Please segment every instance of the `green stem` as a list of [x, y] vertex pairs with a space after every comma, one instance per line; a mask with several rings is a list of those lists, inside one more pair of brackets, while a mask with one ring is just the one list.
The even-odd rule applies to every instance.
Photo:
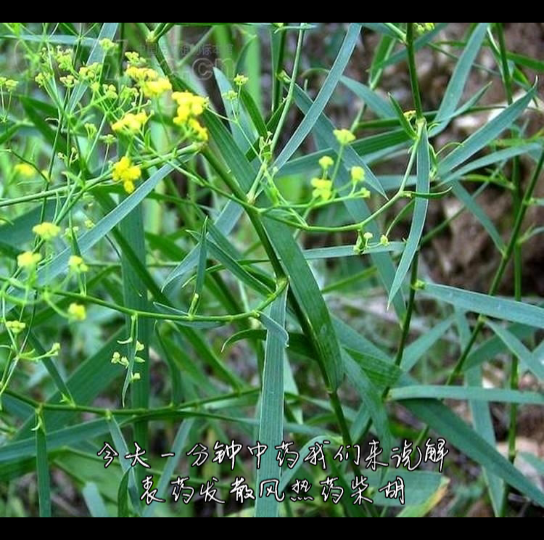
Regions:
[[423, 109], [417, 76], [417, 72], [415, 58], [414, 33], [414, 23], [408, 23], [407, 29], [406, 42], [408, 57], [410, 79], [416, 114], [418, 120], [424, 119]]
[[[501, 59], [503, 83], [506, 92], [508, 105], [513, 104], [513, 98], [512, 77], [509, 69], [503, 25], [502, 23], [497, 23], [497, 29], [499, 41], [499, 50]], [[515, 460], [516, 454], [517, 410], [517, 404], [511, 404], [509, 413], [508, 444], [508, 459], [513, 464]], [[522, 191], [520, 179], [520, 170], [519, 156], [513, 159], [512, 179], [513, 191], [513, 207], [514, 215], [518, 215], [522, 204]], [[514, 290], [515, 300], [520, 301], [522, 294], [522, 261], [521, 244], [516, 241], [513, 252], [514, 260]], [[519, 360], [515, 354], [512, 358], [510, 374], [510, 388], [517, 391], [518, 385], [518, 380]], [[502, 518], [506, 515], [508, 499], [509, 486], [505, 485], [500, 514]], [[511, 129], [511, 136], [516, 137], [515, 132]]]

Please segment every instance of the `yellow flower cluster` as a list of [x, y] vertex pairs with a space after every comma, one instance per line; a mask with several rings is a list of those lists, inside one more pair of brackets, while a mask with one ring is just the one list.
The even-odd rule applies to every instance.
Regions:
[[234, 78], [233, 82], [234, 80], [235, 85], [240, 87], [245, 85], [249, 81], [248, 77], [244, 75], [239, 74]]
[[88, 267], [80, 256], [74, 255], [70, 257], [69, 262], [69, 267], [71, 271], [78, 274], [87, 272], [89, 268]]
[[18, 81], [12, 79], [8, 79], [5, 77], [0, 77], [0, 90], [1, 90], [5, 87], [8, 92], [13, 92], [18, 85]]
[[149, 117], [144, 110], [141, 112], [136, 114], [132, 113], [127, 113], [119, 120], [112, 125], [112, 130], [116, 132], [123, 131], [134, 133], [139, 132], [149, 119]]
[[102, 67], [100, 63], [94, 63], [88, 66], [82, 66], [79, 70], [79, 75], [82, 80], [87, 82], [91, 82], [96, 80], [100, 78], [100, 73], [101, 75]]
[[41, 261], [42, 257], [39, 253], [34, 253], [30, 251], [19, 254], [17, 258], [18, 267], [28, 269], [32, 269]]
[[204, 142], [208, 141], [208, 132], [199, 122], [197, 118], [202, 115], [208, 102], [208, 99], [194, 94], [190, 92], [174, 92], [171, 97], [177, 104], [177, 114], [173, 121], [177, 125], [187, 127], [193, 131], [197, 139]]
[[127, 76], [134, 80], [141, 88], [144, 95], [149, 98], [153, 98], [158, 97], [167, 91], [171, 91], [172, 87], [170, 81], [165, 77], [159, 77], [159, 74], [154, 70], [150, 68], [138, 66], [130, 63], [125, 72]]
[[338, 142], [343, 146], [345, 146], [349, 144], [355, 140], [355, 137], [353, 133], [349, 130], [345, 129], [340, 129], [342, 130], [334, 130], [334, 134]]
[[6, 321], [5, 324], [6, 328], [16, 335], [20, 333], [26, 328], [26, 324], [17, 320], [13, 320], [15, 321]]
[[334, 160], [329, 156], [324, 156], [319, 160], [319, 164], [325, 173], [334, 165]]
[[119, 46], [111, 40], [107, 38], [105, 38], [101, 40], [100, 39], [99, 43], [102, 48], [106, 53], [117, 48]]
[[142, 84], [142, 91], [144, 95], [149, 98], [155, 98], [161, 96], [165, 92], [172, 90], [172, 86], [169, 80], [164, 77], [162, 77], [155, 80], [148, 81]]
[[365, 172], [363, 168], [358, 166], [355, 166], [351, 168], [351, 179], [354, 184], [364, 181], [365, 177]]
[[60, 69], [64, 71], [72, 71], [73, 67], [73, 55], [74, 53], [72, 49], [64, 49], [58, 46], [55, 54], [54, 55]]
[[61, 229], [56, 225], [52, 223], [46, 222], [37, 225], [33, 227], [32, 231], [37, 235], [41, 237], [45, 241], [49, 241], [58, 236]]
[[132, 164], [130, 157], [124, 156], [121, 160], [113, 165], [112, 177], [114, 181], [122, 182], [125, 190], [129, 194], [133, 192], [135, 188], [134, 183], [137, 180], [141, 177], [141, 171], [140, 167]]
[[415, 23], [415, 29], [418, 34], [424, 34], [424, 33], [432, 31], [435, 27], [435, 23]]
[[314, 178], [311, 182], [313, 189], [314, 187], [313, 194], [314, 198], [320, 198], [324, 201], [327, 201], [331, 199], [333, 193], [332, 182], [331, 180], [322, 179], [318, 178]]

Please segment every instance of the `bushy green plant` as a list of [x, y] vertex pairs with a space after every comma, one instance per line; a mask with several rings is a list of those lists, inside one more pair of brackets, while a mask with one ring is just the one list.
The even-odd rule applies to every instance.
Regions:
[[[539, 107], [536, 83], [527, 70], [544, 71], [542, 61], [508, 51], [502, 24], [472, 24], [457, 43], [439, 41], [446, 24], [351, 23], [337, 26], [283, 23], [193, 25], [177, 23], [1, 24], [0, 193], [1, 308], [0, 391], [0, 489], [2, 514], [65, 515], [66, 507], [95, 516], [204, 515], [308, 516], [427, 515], [449, 498], [457, 516], [466, 513], [463, 497], [473, 501], [484, 494], [496, 516], [513, 513], [512, 492], [536, 508], [544, 505], [544, 492], [517, 465], [518, 406], [544, 404], [541, 392], [519, 390], [520, 377], [527, 373], [537, 389], [544, 376], [540, 338], [544, 317], [539, 298], [524, 298], [522, 267], [524, 245], [543, 231], [529, 226], [528, 211], [543, 204], [535, 192], [543, 164], [542, 133], [530, 133], [524, 114]], [[486, 294], [432, 281], [425, 250], [465, 213], [471, 214], [486, 232], [501, 259]], [[427, 110], [418, 77], [418, 55], [432, 49], [446, 56], [453, 69], [437, 110]], [[325, 69], [309, 65], [304, 44], [316, 34], [341, 33], [341, 42], [331, 41], [333, 63]], [[394, 66], [407, 66], [410, 108], [380, 90], [385, 71]], [[493, 222], [477, 199], [490, 188], [513, 200], [509, 226]], [[505, 103], [482, 106], [489, 84], [466, 96], [470, 75], [483, 71], [504, 90]], [[363, 34], [378, 36], [364, 80], [356, 80], [349, 69]], [[499, 453], [489, 403], [502, 403], [508, 416], [508, 456]], [[369, 467], [365, 459], [374, 441], [379, 441], [383, 462], [407, 442], [401, 468]], [[486, 114], [488, 120], [463, 140], [443, 137], [458, 119]], [[347, 94], [357, 100], [357, 114], [348, 121], [332, 120], [331, 100]], [[405, 466], [418, 461], [418, 446], [427, 458], [438, 438], [445, 441], [447, 454], [410, 472]], [[289, 440], [300, 453], [299, 461], [278, 466], [276, 445]], [[428, 213], [444, 199], [456, 201], [457, 211], [429, 225]], [[503, 387], [487, 388], [483, 369], [495, 364], [505, 376]], [[451, 463], [465, 455], [484, 472], [477, 480]], [[284, 501], [258, 493], [269, 479], [278, 479]], [[511, 261], [513, 265], [513, 299], [498, 295]], [[399, 476], [405, 484], [404, 499], [381, 488]], [[199, 445], [207, 446], [211, 455], [202, 466], [190, 467]], [[249, 449], [258, 442], [268, 446], [258, 469]], [[144, 463], [130, 466], [136, 443], [145, 452]], [[309, 450], [323, 449], [326, 462], [305, 460]], [[468, 404], [470, 415], [461, 415], [451, 400]], [[524, 455], [540, 473], [544, 465], [535, 455]], [[301, 488], [301, 479], [313, 484], [310, 501]], [[477, 60], [484, 49], [494, 64], [484, 66]], [[207, 485], [209, 493], [226, 502], [201, 501]], [[528, 181], [523, 181], [521, 159], [529, 164]], [[230, 444], [242, 444], [239, 455], [228, 454]], [[344, 490], [336, 505], [329, 496]], [[15, 489], [31, 478], [25, 493]], [[475, 491], [461, 495], [469, 482]], [[352, 461], [360, 447], [360, 464]], [[193, 488], [194, 500], [183, 502]]]

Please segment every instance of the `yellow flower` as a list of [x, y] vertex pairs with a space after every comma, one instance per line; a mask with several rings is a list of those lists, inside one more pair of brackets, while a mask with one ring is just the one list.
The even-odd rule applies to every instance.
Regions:
[[320, 198], [324, 201], [328, 201], [332, 196], [332, 181], [324, 179], [314, 178], [311, 182], [312, 187], [314, 188], [313, 193], [314, 198]]
[[100, 39], [99, 43], [102, 48], [105, 52], [109, 52], [113, 49], [117, 48], [117, 44], [116, 44], [108, 38], [105, 38], [101, 40]]
[[73, 50], [69, 49], [63, 49], [59, 46], [54, 56], [58, 64], [60, 69], [64, 71], [72, 71], [73, 63]]
[[52, 223], [46, 222], [37, 225], [33, 227], [32, 231], [46, 241], [49, 241], [58, 236], [61, 229], [56, 225]]
[[244, 75], [238, 74], [234, 79], [234, 84], [240, 87], [245, 85], [249, 81], [248, 77]]
[[202, 126], [196, 118], [203, 114], [208, 102], [207, 98], [193, 94], [190, 92], [174, 92], [172, 95], [173, 100], [177, 103], [177, 114], [172, 121], [181, 127], [189, 128], [194, 134], [197, 140], [204, 142], [208, 141], [208, 130]]
[[26, 163], [20, 163], [16, 165], [15, 165], [14, 169], [16, 173], [16, 174], [20, 174], [22, 176], [29, 178], [35, 175], [36, 173], [35, 169], [30, 164]]
[[129, 51], [125, 53], [125, 55], [131, 65], [140, 66], [147, 64], [145, 59], [140, 57], [140, 56], [137, 52], [133, 52]]
[[125, 130], [132, 133], [139, 132], [146, 123], [150, 117], [143, 111], [136, 114], [132, 113], [128, 113], [123, 116], [120, 120], [112, 124], [112, 130], [116, 132]]
[[12, 79], [8, 79], [5, 84], [8, 92], [9, 93], [13, 92], [19, 84], [18, 81], [16, 81]]
[[75, 303], [71, 303], [68, 309], [68, 313], [71, 319], [78, 321], [82, 321], [86, 319], [86, 311], [85, 306]]
[[207, 129], [202, 126], [195, 118], [189, 120], [188, 124], [191, 129], [196, 133], [197, 139], [201, 141], [206, 142], [208, 141], [208, 133]]
[[75, 273], [83, 273], [88, 271], [88, 266], [86, 265], [81, 257], [74, 255], [70, 257], [69, 262], [69, 268]]
[[355, 138], [354, 134], [350, 131], [346, 129], [343, 129], [339, 130], [334, 130], [334, 134], [338, 142], [343, 146], [345, 146], [349, 144], [355, 140]]
[[18, 255], [17, 262], [20, 268], [32, 269], [41, 261], [42, 257], [39, 253], [32, 253], [31, 251], [27, 251]]
[[424, 33], [432, 31], [435, 27], [435, 23], [415, 23], [415, 29], [418, 35], [419, 34], [424, 34]]
[[222, 95], [225, 99], [229, 101], [233, 101], [238, 99], [238, 94], [237, 92], [233, 90], [230, 90]]
[[119, 352], [115, 351], [113, 355], [111, 361], [112, 364], [119, 364], [126, 368], [128, 368], [129, 364], [129, 359], [125, 356], [121, 356]]
[[365, 172], [363, 168], [361, 167], [356, 166], [351, 168], [351, 179], [354, 184], [355, 184], [364, 180], [365, 176]]
[[73, 88], [76, 84], [76, 80], [73, 75], [66, 75], [68, 76], [60, 77], [60, 81], [65, 87], [69, 88]]
[[153, 98], [161, 96], [164, 92], [172, 90], [172, 86], [170, 82], [167, 78], [162, 77], [157, 80], [147, 81], [142, 84], [142, 91], [144, 95], [149, 98]]
[[101, 71], [102, 67], [99, 63], [94, 63], [89, 66], [84, 66], [79, 69], [79, 75], [82, 80], [86, 81], [91, 82], [99, 78], [99, 75]]
[[146, 81], [154, 81], [159, 78], [159, 74], [155, 70], [148, 68], [142, 67], [138, 67], [134, 65], [129, 65], [124, 73], [138, 83], [142, 83]]
[[325, 172], [329, 169], [334, 165], [334, 161], [331, 157], [327, 156], [323, 156], [319, 161], [320, 166]]
[[205, 108], [208, 102], [207, 98], [193, 94], [190, 92], [174, 92], [172, 95], [172, 99], [177, 103], [178, 107], [177, 113], [179, 120], [174, 119], [174, 122], [181, 124], [185, 123], [190, 116], [197, 117], [203, 114]]
[[386, 235], [382, 235], [380, 239], [380, 244], [384, 246], [388, 246], [389, 245], [389, 241], [387, 236]]
[[15, 320], [13, 321], [7, 321], [6, 320], [5, 325], [7, 329], [11, 330], [12, 333], [16, 335], [20, 333], [26, 328], [26, 324], [24, 322], [20, 322], [20, 321]]
[[129, 194], [133, 192], [135, 188], [134, 183], [137, 180], [141, 177], [141, 171], [140, 167], [132, 164], [130, 159], [128, 156], [124, 156], [121, 160], [113, 165], [112, 177], [114, 181], [123, 182], [124, 189]]
[[41, 72], [36, 75], [35, 80], [37, 84], [41, 87], [44, 87], [49, 79], [51, 79], [51, 74], [46, 72]]
[[114, 100], [118, 98], [117, 88], [113, 85], [109, 84], [109, 85], [105, 84], [101, 86], [104, 93], [104, 96], [108, 99]]

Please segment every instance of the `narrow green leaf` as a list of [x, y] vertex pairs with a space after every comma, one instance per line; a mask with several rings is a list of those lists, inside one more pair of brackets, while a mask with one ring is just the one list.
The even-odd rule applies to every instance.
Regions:
[[204, 287], [207, 265], [207, 217], [203, 222], [200, 239], [199, 260], [197, 272], [193, 303], [190, 308], [194, 308], [192, 312], [196, 312], [199, 301], [197, 300], [201, 298]]
[[314, 277], [298, 245], [293, 239], [290, 227], [265, 217], [264, 223], [273, 241], [274, 248], [280, 259], [287, 276], [290, 276], [290, 286], [304, 312], [309, 324], [309, 330], [312, 334], [312, 340], [317, 346], [318, 361], [325, 377], [328, 388], [334, 391], [342, 381], [343, 373], [340, 350], [328, 310]]
[[[470, 400], [469, 404], [472, 416], [472, 421], [474, 428], [491, 446], [496, 447], [496, 440], [493, 422], [490, 409], [489, 404], [485, 402], [474, 400]], [[500, 478], [490, 472], [488, 469], [484, 468], [484, 479], [488, 488], [493, 509], [496, 516], [500, 515], [501, 510], [504, 498], [504, 483]], [[459, 333], [460, 343], [460, 347], [464, 348], [468, 347], [471, 337], [471, 330], [465, 313], [457, 307], [455, 310], [455, 317]], [[483, 376], [481, 366], [465, 371], [465, 385], [472, 387], [483, 388]]]
[[485, 322], [504, 343], [513, 354], [517, 356], [528, 369], [540, 380], [544, 380], [544, 365], [540, 358], [527, 349], [523, 343], [519, 339], [506, 329], [501, 326], [490, 321]]
[[275, 338], [278, 342], [281, 342], [284, 348], [288, 346], [289, 338], [289, 334], [285, 329], [283, 325], [277, 323], [273, 318], [268, 316], [264, 313], [260, 313], [259, 318], [266, 329], [268, 334], [273, 334]]
[[354, 93], [372, 110], [379, 116], [383, 118], [390, 118], [395, 117], [395, 112], [391, 105], [375, 92], [363, 84], [348, 77], [344, 76], [339, 80]]
[[243, 87], [242, 88], [240, 94], [241, 101], [248, 113], [257, 131], [259, 136], [266, 138], [268, 135], [268, 130], [265, 122], [255, 101], [250, 93]]
[[[427, 399], [415, 399], [402, 402], [404, 406], [444, 438], [450, 444], [456, 447], [469, 457], [474, 460], [494, 474], [500, 477], [511, 486], [523, 493], [540, 506], [544, 506], [544, 493], [539, 489], [494, 448], [445, 406], [438, 402]], [[404, 383], [411, 384], [408, 379], [404, 378]]]
[[509, 148], [490, 153], [490, 154], [478, 159], [472, 160], [464, 166], [448, 174], [447, 171], [442, 179], [442, 184], [456, 180], [461, 178], [469, 173], [497, 163], [502, 163], [507, 161], [514, 157], [523, 155], [533, 151], [540, 151], [542, 147], [539, 143], [533, 143], [525, 144], [521, 143]]
[[461, 165], [483, 148], [494, 140], [505, 130], [510, 127], [517, 118], [521, 115], [535, 95], [536, 87], [535, 85], [525, 96], [518, 100], [507, 108], [491, 121], [487, 123], [438, 163], [437, 176], [442, 176], [447, 174], [452, 170]]
[[[416, 253], [419, 248], [419, 244], [423, 231], [425, 223], [428, 205], [428, 200], [424, 198], [416, 198], [414, 210], [409, 236], [390, 290], [388, 302], [390, 303], [397, 293], [410, 269], [413, 260]], [[417, 183], [416, 188], [418, 192], [427, 193], [430, 189], [430, 167], [429, 146], [426, 126], [424, 127], [418, 144], [417, 155]]]
[[480, 23], [473, 32], [457, 64], [444, 95], [439, 109], [434, 121], [440, 125], [432, 131], [433, 136], [442, 131], [447, 125], [446, 119], [452, 115], [461, 99], [471, 69], [482, 44], [485, 38], [489, 23]]
[[[270, 325], [263, 322], [267, 327], [267, 334], [262, 389], [262, 399], [260, 405], [260, 412], [258, 440], [261, 444], [267, 445], [268, 450], [261, 459], [261, 464], [257, 472], [257, 487], [265, 480], [281, 478], [281, 470], [278, 466], [273, 448], [281, 443], [283, 438], [284, 398], [284, 360], [286, 341], [276, 328], [272, 330]], [[274, 323], [275, 327], [280, 328], [286, 334], [285, 328], [287, 291], [286, 289], [274, 302], [271, 307], [269, 321]], [[255, 517], [279, 517], [279, 505], [274, 497], [259, 497], [257, 492], [255, 508]]]
[[128, 486], [129, 480], [132, 473], [131, 470], [126, 470], [123, 475], [122, 479], [119, 486], [118, 493], [117, 505], [118, 513], [118, 517], [129, 517], [129, 507]]
[[82, 495], [92, 517], [98, 517], [100, 518], [109, 517], [105, 504], [99, 490], [97, 486], [94, 482], [89, 482], [85, 484], [82, 490]]
[[424, 355], [427, 354], [432, 347], [448, 330], [451, 326], [453, 321], [453, 317], [449, 317], [435, 326], [429, 331], [424, 333], [421, 337], [406, 347], [402, 358], [401, 367], [404, 372], [409, 372]]
[[417, 137], [417, 134], [405, 115], [405, 111], [404, 111], [399, 103], [392, 94], [389, 94], [389, 98], [393, 106], [393, 109], [398, 120], [401, 126], [407, 137], [414, 139]]
[[383, 404], [379, 388], [376, 387], [367, 376], [365, 372], [347, 353], [343, 352], [343, 360], [347, 376], [353, 387], [356, 388], [361, 398], [368, 409], [374, 428], [380, 442], [384, 455], [389, 455], [391, 447], [392, 438], [389, 426], [387, 413]]
[[362, 25], [359, 23], [351, 23], [345, 39], [334, 63], [316, 99], [295, 132], [274, 163], [276, 167], [281, 168], [297, 150], [308, 135], [329, 101], [349, 61], [354, 50], [360, 35]]
[[544, 328], [544, 309], [539, 307], [524, 303], [511, 300], [492, 297], [484, 294], [472, 292], [448, 286], [425, 283], [422, 292], [423, 293], [437, 299], [461, 308], [465, 310], [512, 322], [516, 322], [538, 328]]
[[[125, 484], [125, 488], [128, 492], [132, 503], [133, 508], [140, 516], [141, 510], [141, 506], [138, 489], [135, 469], [131, 465], [130, 460], [123, 459], [125, 456], [130, 454], [129, 449], [119, 425], [113, 416], [105, 422], [112, 438], [113, 445], [112, 445], [119, 455], [121, 466], [125, 476], [129, 475], [126, 483], [123, 478], [120, 488]], [[139, 446], [145, 449], [145, 446]]]
[[229, 122], [231, 129], [232, 135], [237, 144], [242, 151], [246, 152], [256, 137], [255, 133], [251, 126], [245, 110], [241, 107], [238, 100], [234, 101], [227, 99], [226, 94], [234, 89], [223, 73], [218, 69], [214, 67], [214, 73], [222, 98], [225, 109], [230, 122]]
[[544, 405], [544, 395], [534, 392], [524, 392], [512, 390], [469, 387], [441, 386], [428, 385], [422, 386], [413, 385], [408, 387], [395, 388], [390, 391], [389, 396], [391, 400], [396, 401], [425, 398], [464, 400], [507, 403]]
[[493, 241], [499, 252], [502, 252], [505, 247], [505, 244], [501, 236], [493, 223], [472, 195], [466, 191], [464, 187], [458, 182], [453, 182], [452, 185], [453, 191], [456, 196], [466, 207], [471, 213], [480, 223]]
[[426, 516], [430, 511], [438, 505], [446, 493], [449, 482], [449, 478], [442, 478], [439, 487], [433, 495], [426, 501], [418, 505], [409, 506], [402, 510], [397, 516], [398, 517], [406, 518], [411, 517], [413, 518]]
[[38, 486], [39, 508], [40, 517], [51, 517], [51, 492], [50, 477], [47, 444], [43, 425], [39, 425], [35, 432], [36, 436], [36, 462]]

